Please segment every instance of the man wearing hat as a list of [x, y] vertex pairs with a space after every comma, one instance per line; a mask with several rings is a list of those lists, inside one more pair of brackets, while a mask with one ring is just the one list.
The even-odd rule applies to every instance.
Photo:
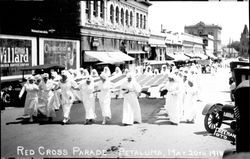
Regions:
[[35, 79], [34, 76], [30, 76], [28, 79], [28, 82], [24, 84], [21, 91], [20, 92], [19, 97], [20, 99], [25, 91], [27, 92], [25, 102], [24, 111], [24, 115], [29, 115], [30, 117], [29, 121], [32, 122], [33, 122], [33, 116], [37, 116], [38, 100], [38, 92], [39, 88], [38, 87], [35, 83]]

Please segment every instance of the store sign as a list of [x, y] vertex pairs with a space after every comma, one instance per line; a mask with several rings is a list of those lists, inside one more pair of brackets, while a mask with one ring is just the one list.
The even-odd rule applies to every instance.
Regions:
[[71, 69], [76, 69], [76, 59], [77, 45], [77, 41], [58, 40], [44, 40], [43, 46], [44, 58], [44, 64], [56, 64], [63, 65], [68, 69], [73, 68]]
[[13, 39], [4, 38], [0, 38], [0, 65], [2, 68], [5, 67], [17, 67], [30, 66], [31, 64], [31, 50], [32, 42], [31, 40]]

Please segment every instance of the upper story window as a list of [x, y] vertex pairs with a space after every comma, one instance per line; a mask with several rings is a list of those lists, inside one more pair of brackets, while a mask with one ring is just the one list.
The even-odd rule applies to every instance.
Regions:
[[140, 14], [140, 28], [142, 28], [142, 24], [143, 20], [142, 18], [142, 14]]
[[147, 22], [145, 14], [144, 16], [144, 24], [143, 22], [144, 26], [143, 24], [143, 29], [146, 29], [146, 24]]
[[86, 1], [86, 10], [85, 10], [87, 17], [87, 19], [90, 19], [91, 11], [90, 9], [92, 8], [90, 8], [91, 2], [92, 1]]
[[110, 19], [111, 23], [114, 23], [114, 8], [112, 4], [110, 7]]
[[136, 13], [136, 26], [138, 29], [139, 25], [139, 13]]
[[130, 12], [130, 26], [134, 25], [133, 24], [133, 14], [131, 10]]
[[93, 15], [96, 17], [98, 17], [98, 1], [93, 1]]
[[125, 23], [128, 27], [129, 24], [128, 22], [129, 18], [129, 15], [128, 10], [126, 10], [125, 17]]
[[121, 12], [121, 24], [124, 25], [124, 11], [122, 7]]
[[104, 0], [101, 0], [100, 3], [100, 17], [103, 18], [104, 18]]
[[116, 7], [116, 23], [119, 23], [119, 9], [120, 8]]

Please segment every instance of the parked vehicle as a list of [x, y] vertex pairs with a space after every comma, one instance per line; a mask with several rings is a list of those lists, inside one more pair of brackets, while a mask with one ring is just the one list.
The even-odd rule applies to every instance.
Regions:
[[[231, 129], [235, 130], [236, 128], [236, 121], [235, 114], [234, 112], [236, 108], [234, 104], [211, 103], [210, 103], [208, 104], [206, 104], [202, 112], [203, 115], [205, 115], [204, 122], [205, 129], [209, 132], [212, 133], [214, 132], [216, 128], [220, 128], [222, 124], [225, 124], [230, 125]], [[249, 66], [245, 66], [232, 69], [232, 74], [236, 81], [235, 80], [236, 88], [242, 81], [247, 80], [250, 78], [250, 74], [249, 62], [248, 64]], [[235, 66], [233, 65], [232, 65], [230, 66]], [[237, 75], [237, 76], [234, 75], [238, 74]]]
[[50, 74], [51, 70], [54, 70], [59, 72], [64, 69], [65, 69], [65, 67], [60, 65], [53, 65], [49, 64], [51, 65], [40, 65], [28, 67], [21, 69], [23, 73], [22, 79], [15, 79], [6, 81], [2, 81], [1, 79], [1, 109], [3, 109], [8, 106], [18, 106], [23, 107], [24, 105], [26, 95], [25, 93], [21, 99], [18, 97], [21, 90], [23, 86], [26, 81], [25, 76], [26, 71], [34, 71], [34, 75], [38, 74], [45, 73], [45, 72]]

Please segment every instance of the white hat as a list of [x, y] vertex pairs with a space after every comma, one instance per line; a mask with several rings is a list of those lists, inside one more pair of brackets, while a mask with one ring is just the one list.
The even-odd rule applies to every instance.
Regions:
[[38, 74], [36, 75], [35, 76], [36, 81], [38, 79], [42, 79], [42, 76], [40, 74]]
[[48, 79], [49, 75], [48, 73], [44, 73], [43, 75], [42, 73], [42, 78], [43, 78], [47, 77]]

